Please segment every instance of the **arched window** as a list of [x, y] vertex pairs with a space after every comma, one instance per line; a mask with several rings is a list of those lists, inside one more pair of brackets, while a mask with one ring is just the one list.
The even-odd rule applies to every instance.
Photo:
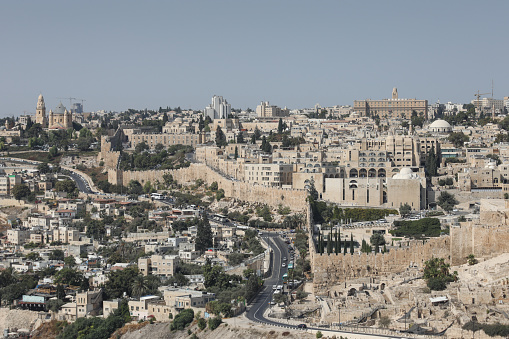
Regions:
[[358, 177], [358, 173], [357, 169], [352, 169], [350, 170], [350, 174], [349, 176], [353, 178], [354, 178]]
[[369, 169], [368, 173], [368, 177], [372, 178], [377, 176], [377, 172], [376, 169], [372, 168], [370, 169]]

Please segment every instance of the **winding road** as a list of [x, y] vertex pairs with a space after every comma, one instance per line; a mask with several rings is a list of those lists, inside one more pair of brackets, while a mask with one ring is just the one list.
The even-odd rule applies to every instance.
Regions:
[[[273, 255], [271, 265], [271, 276], [265, 279], [264, 285], [262, 289], [252, 302], [246, 312], [246, 317], [251, 321], [288, 328], [299, 329], [298, 326], [280, 322], [270, 319], [264, 317], [264, 313], [270, 305], [273, 293], [272, 285], [282, 285], [282, 277], [287, 271], [287, 267], [282, 267], [284, 257], [289, 258], [288, 245], [281, 239], [277, 233], [264, 232], [261, 237], [266, 241], [273, 251]], [[314, 330], [318, 330], [324, 333], [329, 332], [349, 334], [356, 334], [360, 336], [387, 338], [409, 338], [391, 335], [373, 334], [369, 334], [361, 332], [333, 330], [323, 328], [307, 327], [307, 329]]]

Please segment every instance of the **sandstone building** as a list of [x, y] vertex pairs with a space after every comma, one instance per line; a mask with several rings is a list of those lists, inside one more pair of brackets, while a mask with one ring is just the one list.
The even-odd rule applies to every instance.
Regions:
[[373, 100], [369, 99], [363, 100], [354, 100], [354, 112], [358, 113], [361, 116], [366, 116], [377, 115], [381, 118], [399, 118], [410, 119], [413, 111], [415, 111], [420, 114], [426, 115], [428, 110], [428, 100], [410, 99], [399, 99], [397, 90], [395, 87], [393, 90], [391, 99]]

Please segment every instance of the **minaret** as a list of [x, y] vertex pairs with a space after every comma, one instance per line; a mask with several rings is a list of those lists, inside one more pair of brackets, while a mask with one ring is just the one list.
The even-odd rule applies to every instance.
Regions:
[[393, 87], [392, 95], [392, 99], [398, 99], [398, 94], [396, 86], [394, 89]]
[[36, 110], [36, 123], [40, 124], [42, 128], [47, 128], [46, 111], [45, 103], [42, 94], [40, 94], [38, 98], [38, 100]]

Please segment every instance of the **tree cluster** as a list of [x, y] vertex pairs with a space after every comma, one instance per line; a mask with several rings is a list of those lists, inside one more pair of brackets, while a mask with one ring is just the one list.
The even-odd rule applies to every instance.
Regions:
[[424, 269], [424, 278], [427, 282], [427, 286], [432, 290], [444, 290], [449, 282], [457, 281], [457, 271], [452, 274], [449, 271], [450, 265], [446, 263], [443, 258], [433, 258], [425, 262]]
[[436, 237], [440, 236], [441, 232], [441, 228], [439, 219], [435, 218], [421, 218], [423, 219], [412, 221], [406, 221], [398, 220], [394, 222], [395, 230], [388, 231], [394, 236], [401, 237], [408, 237], [419, 238], [423, 236], [428, 237]]

